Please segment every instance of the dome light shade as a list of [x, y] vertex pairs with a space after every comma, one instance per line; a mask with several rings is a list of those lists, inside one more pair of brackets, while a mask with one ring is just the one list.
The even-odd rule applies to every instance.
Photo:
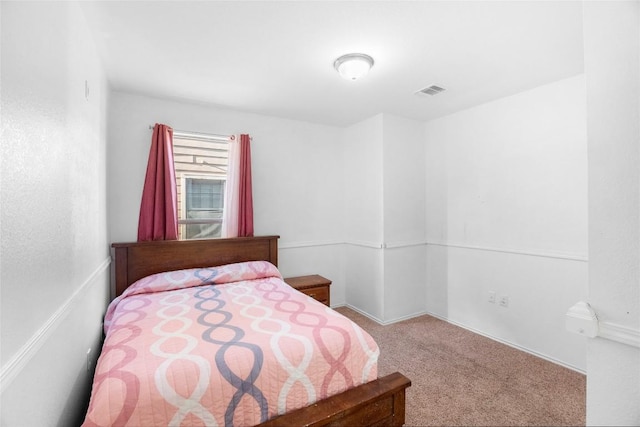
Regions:
[[340, 57], [334, 62], [334, 67], [342, 77], [348, 80], [355, 80], [366, 75], [374, 63], [373, 58], [365, 54], [357, 53], [350, 53], [352, 54], [347, 54]]

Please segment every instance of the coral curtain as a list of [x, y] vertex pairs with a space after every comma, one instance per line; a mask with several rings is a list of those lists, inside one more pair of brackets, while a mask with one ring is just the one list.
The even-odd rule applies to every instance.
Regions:
[[154, 127], [141, 203], [138, 230], [138, 241], [159, 240], [177, 240], [178, 236], [177, 201], [177, 194], [173, 150], [173, 129], [167, 125], [157, 124]]
[[222, 237], [241, 237], [254, 236], [253, 219], [252, 182], [251, 168], [250, 135], [243, 134], [238, 136], [233, 136], [229, 142], [229, 162], [225, 190], [225, 204], [223, 218]]
[[249, 135], [244, 134], [240, 136], [240, 154], [239, 183], [238, 234], [239, 237], [253, 236], [254, 232], [253, 219], [252, 180], [251, 167], [251, 160], [250, 139]]

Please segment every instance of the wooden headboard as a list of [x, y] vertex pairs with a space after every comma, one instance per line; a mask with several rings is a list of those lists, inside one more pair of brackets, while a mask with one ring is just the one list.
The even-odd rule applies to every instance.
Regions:
[[278, 258], [277, 236], [262, 236], [258, 237], [227, 238], [199, 240], [167, 241], [154, 241], [111, 244], [115, 251], [115, 296], [119, 296], [128, 286], [140, 279], [149, 275], [165, 271], [202, 267], [210, 267], [239, 262], [265, 260], [277, 266]]

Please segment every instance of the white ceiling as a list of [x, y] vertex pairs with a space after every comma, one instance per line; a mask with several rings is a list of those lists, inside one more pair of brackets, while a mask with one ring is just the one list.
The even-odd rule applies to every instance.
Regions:
[[[184, 99], [240, 110], [333, 125], [348, 125], [380, 113], [387, 113], [420, 120], [427, 120], [581, 73], [583, 69], [582, 4], [578, 1], [187, 1], [81, 1], [113, 89], [175, 99]], [[375, 64], [369, 75], [357, 82], [341, 79], [332, 66], [336, 58], [349, 52], [361, 52], [373, 56]], [[433, 84], [444, 87], [446, 91], [434, 97], [414, 95], [416, 91]]]

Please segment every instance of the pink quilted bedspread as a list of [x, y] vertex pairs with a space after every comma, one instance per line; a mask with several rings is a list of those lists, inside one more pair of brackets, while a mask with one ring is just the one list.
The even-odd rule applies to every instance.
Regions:
[[277, 268], [267, 262], [257, 261], [212, 268], [192, 269], [156, 274], [136, 282], [110, 304], [105, 319], [106, 340], [96, 368], [90, 404], [84, 426], [132, 426], [253, 425], [375, 379], [377, 375], [378, 346], [368, 334], [347, 318], [288, 286], [283, 280]]

